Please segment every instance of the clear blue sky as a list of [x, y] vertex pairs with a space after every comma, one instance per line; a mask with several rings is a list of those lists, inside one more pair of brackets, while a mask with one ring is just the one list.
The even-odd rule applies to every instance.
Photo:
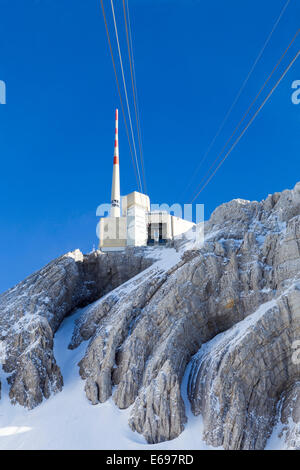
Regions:
[[[0, 105], [1, 162], [0, 185], [1, 202], [0, 241], [1, 252], [0, 291], [7, 289], [55, 257], [76, 248], [88, 253], [96, 243], [96, 206], [110, 199], [114, 130], [114, 110], [119, 104], [99, 0], [0, 0], [0, 78], [7, 84], [7, 105]], [[189, 203], [196, 184], [210, 164], [299, 27], [300, 1], [292, 0], [290, 5], [218, 142], [202, 168], [190, 191], [184, 192], [192, 174], [231, 104], [281, 10], [286, 0], [129, 0], [132, 23], [137, 81], [141, 116], [147, 184], [151, 201], [157, 203]], [[269, 193], [293, 187], [300, 178], [299, 145], [300, 107], [291, 103], [291, 83], [300, 79], [300, 60], [298, 60], [253, 125], [197, 201], [205, 204], [206, 218], [218, 204], [238, 197], [259, 200]], [[121, 193], [125, 194], [137, 188], [123, 124], [120, 120], [120, 139]], [[126, 53], [121, 0], [115, 1], [123, 54]], [[109, 0], [104, 0], [112, 37], [113, 33]], [[300, 45], [299, 38], [288, 58], [295, 54]]]

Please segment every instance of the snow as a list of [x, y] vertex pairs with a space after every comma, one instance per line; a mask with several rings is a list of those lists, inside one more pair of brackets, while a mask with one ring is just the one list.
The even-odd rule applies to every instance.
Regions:
[[187, 410], [188, 422], [184, 431], [177, 439], [154, 445], [148, 445], [142, 436], [132, 431], [128, 425], [129, 410], [119, 410], [111, 399], [105, 403], [92, 406], [87, 399], [84, 390], [84, 382], [80, 377], [78, 371], [78, 362], [83, 356], [87, 343], [82, 343], [76, 350], [67, 350], [72, 334], [75, 320], [84, 313], [85, 308], [76, 311], [73, 315], [65, 319], [55, 337], [54, 344], [54, 352], [57, 362], [61, 369], [64, 379], [64, 386], [62, 392], [55, 394], [31, 411], [17, 405], [11, 405], [8, 395], [7, 375], [2, 372], [1, 380], [3, 388], [2, 398], [0, 402], [0, 449], [24, 450], [67, 449], [145, 449], [149, 450], [164, 449], [177, 449], [182, 450], [209, 449], [201, 438], [203, 427], [201, 417], [196, 417], [192, 415], [186, 393], [188, 373], [187, 369], [182, 386], [182, 391]]
[[[152, 248], [148, 248], [145, 252], [145, 256], [156, 259], [158, 260], [147, 269], [150, 270], [154, 268], [162, 269], [166, 271], [170, 269], [178, 263], [181, 259], [182, 253], [177, 251], [173, 248], [161, 247], [156, 247]], [[137, 276], [142, 276], [148, 270], [142, 272]]]
[[265, 450], [287, 450], [287, 446], [285, 440], [286, 433], [287, 429], [291, 426], [291, 422], [290, 421], [288, 425], [285, 425], [280, 421], [274, 426], [273, 431], [271, 436], [268, 440]]
[[[282, 398], [278, 403], [277, 410], [277, 421], [274, 426], [272, 434], [268, 440], [266, 445], [265, 450], [290, 450], [286, 442], [286, 438], [288, 434], [295, 435], [300, 433], [300, 423], [295, 423], [291, 417], [289, 419], [287, 423], [282, 423], [279, 417], [281, 413], [283, 402]], [[300, 446], [299, 438], [298, 443]]]

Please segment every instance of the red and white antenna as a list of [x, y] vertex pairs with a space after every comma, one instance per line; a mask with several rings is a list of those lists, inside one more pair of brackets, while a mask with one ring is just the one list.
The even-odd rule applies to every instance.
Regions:
[[114, 164], [119, 164], [119, 152], [118, 135], [118, 109], [116, 109], [115, 116], [115, 138], [114, 155]]
[[120, 183], [119, 160], [119, 153], [118, 130], [118, 109], [116, 109], [115, 116], [115, 140], [114, 149], [113, 172], [112, 186], [111, 199], [111, 214], [110, 212], [111, 217], [120, 217]]

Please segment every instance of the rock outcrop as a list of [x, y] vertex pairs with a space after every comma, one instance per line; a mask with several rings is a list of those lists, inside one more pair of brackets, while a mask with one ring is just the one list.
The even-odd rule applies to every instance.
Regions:
[[278, 403], [274, 430], [267, 448], [272, 450], [272, 442], [277, 442], [277, 448], [288, 450], [300, 450], [300, 381], [296, 382], [289, 388], [284, 391]]
[[211, 445], [234, 449], [263, 449], [273, 425], [277, 402], [283, 392], [293, 386], [299, 375], [299, 366], [292, 362], [291, 345], [299, 335], [300, 325], [300, 282], [294, 285], [285, 293], [276, 300], [264, 304], [254, 313], [228, 331], [218, 336], [204, 346], [193, 359], [191, 373], [189, 379], [189, 396], [194, 414], [203, 414], [205, 439]]
[[[179, 436], [186, 420], [184, 407], [180, 392], [180, 386], [186, 365], [202, 344], [253, 314], [268, 302], [277, 300], [278, 306], [264, 315], [270, 323], [270, 329], [261, 332], [261, 323], [249, 338], [249, 345], [243, 337], [243, 345], [236, 352], [230, 351], [227, 368], [231, 369], [231, 375], [224, 365], [219, 371], [219, 363], [213, 363], [217, 372], [222, 374], [219, 384], [220, 391], [226, 390], [227, 401], [224, 405], [224, 415], [220, 418], [213, 399], [205, 426], [206, 439], [209, 443], [227, 448], [263, 448], [273, 425], [277, 401], [285, 386], [290, 386], [299, 373], [299, 367], [291, 364], [292, 340], [299, 336], [299, 309], [296, 280], [300, 272], [300, 184], [294, 190], [270, 197], [261, 203], [237, 200], [222, 206], [216, 210], [206, 225], [206, 242], [202, 248], [185, 257], [163, 276], [146, 277], [136, 286], [132, 285], [123, 296], [114, 290], [114, 299], [103, 299], [87, 313], [80, 326], [81, 330], [86, 332], [92, 324], [93, 330], [83, 339], [91, 339], [85, 356], [80, 364], [80, 373], [86, 381], [86, 394], [93, 403], [104, 401], [110, 396], [114, 387], [114, 401], [121, 409], [133, 405], [130, 421], [131, 428], [142, 433], [150, 444]], [[257, 347], [256, 341], [266, 342], [263, 353], [267, 357], [253, 359], [252, 365], [257, 375], [248, 372], [249, 363], [244, 365], [245, 384], [240, 380], [235, 381], [239, 359], [251, 354], [250, 346]], [[203, 390], [200, 386], [202, 378], [197, 381], [192, 378], [195, 384], [190, 396], [195, 414], [203, 411], [192, 402], [201, 399], [206, 401], [212, 382]], [[233, 394], [240, 397], [240, 402], [234, 401], [245, 421], [234, 419], [234, 411], [229, 408]], [[259, 434], [254, 424], [256, 419], [264, 423]], [[275, 372], [283, 367], [284, 373]], [[278, 337], [278, 346], [273, 340]], [[144, 293], [151, 293], [148, 299]], [[288, 215], [284, 209], [288, 205]], [[219, 431], [214, 431], [218, 423]], [[260, 379], [260, 374], [267, 376]], [[279, 356], [280, 364], [276, 365]], [[252, 374], [252, 382], [248, 383]]]
[[33, 408], [42, 401], [43, 397], [48, 398], [52, 392], [61, 391], [63, 384], [63, 379], [53, 354], [53, 337], [65, 317], [76, 308], [90, 303], [146, 268], [153, 262], [137, 252], [134, 257], [129, 249], [126, 253], [115, 253], [108, 255], [97, 252], [84, 256], [78, 249], [55, 260], [14, 287], [0, 296], [0, 339], [5, 347], [5, 358], [2, 362], [4, 371], [10, 374], [8, 380], [11, 386], [10, 391], [11, 400], [29, 408]]
[[[11, 373], [11, 399], [32, 408], [53, 391], [61, 390], [63, 380], [53, 354], [53, 336], [63, 318], [76, 308], [99, 299], [88, 307], [76, 324], [69, 348], [74, 348], [87, 340], [86, 352], [80, 363], [80, 375], [85, 381], [86, 395], [92, 404], [102, 403], [112, 395], [117, 406], [123, 409], [132, 405], [129, 426], [144, 436], [150, 444], [175, 438], [182, 432], [187, 419], [181, 392], [182, 378], [191, 360], [188, 393], [193, 413], [203, 415], [205, 440], [210, 444], [228, 449], [263, 449], [276, 421], [294, 424], [285, 435], [289, 448], [298, 448], [300, 365], [293, 358], [293, 344], [300, 339], [300, 182], [293, 190], [275, 194], [260, 202], [234, 200], [217, 208], [205, 226], [205, 242], [202, 247], [190, 238], [176, 241], [174, 249], [158, 250], [149, 249], [104, 255], [97, 252], [85, 257], [78, 252], [60, 258], [0, 297], [0, 329], [8, 346], [5, 370]], [[164, 253], [170, 257], [169, 262], [153, 260]]]

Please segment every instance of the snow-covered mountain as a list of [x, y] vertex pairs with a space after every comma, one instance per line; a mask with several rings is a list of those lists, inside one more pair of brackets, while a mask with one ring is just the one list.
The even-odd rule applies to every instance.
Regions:
[[129, 249], [123, 253], [91, 253], [85, 256], [78, 250], [60, 257], [0, 296], [0, 334], [3, 368], [0, 407], [0, 448], [45, 449], [61, 448], [138, 449], [204, 449], [212, 448], [229, 449], [300, 448], [300, 352], [300, 275], [300, 182], [293, 190], [277, 193], [260, 202], [235, 200], [218, 207], [205, 225], [205, 244], [199, 246], [192, 231], [168, 248]]

